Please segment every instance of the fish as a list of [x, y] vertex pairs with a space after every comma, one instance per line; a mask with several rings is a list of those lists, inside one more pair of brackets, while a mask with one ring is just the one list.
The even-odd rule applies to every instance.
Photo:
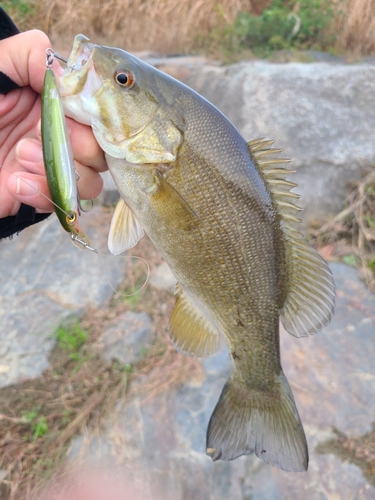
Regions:
[[41, 101], [41, 132], [43, 155], [47, 183], [56, 214], [63, 228], [70, 233], [73, 243], [80, 248], [91, 248], [89, 239], [79, 226], [78, 218], [80, 210], [75, 166], [73, 154], [68, 132], [58, 84], [52, 68], [47, 67], [44, 79]]
[[326, 262], [307, 242], [299, 231], [297, 196], [292, 190], [297, 185], [286, 178], [293, 172], [288, 167], [288, 160], [278, 158], [282, 150], [271, 147], [274, 141], [259, 139], [247, 142], [229, 120], [215, 107], [192, 89], [121, 49], [93, 44], [83, 35], [77, 35], [60, 87], [66, 114], [80, 122], [90, 125], [99, 144], [105, 153], [107, 164], [121, 196], [112, 220], [109, 236], [109, 246], [115, 255], [133, 246], [145, 232], [161, 253], [177, 279], [175, 306], [169, 322], [169, 336], [178, 350], [188, 355], [200, 357], [213, 356], [226, 344], [232, 363], [232, 372], [224, 387], [208, 424], [205, 453], [214, 460], [230, 460], [252, 453], [271, 465], [287, 471], [305, 471], [308, 467], [308, 447], [303, 427], [290, 386], [282, 370], [279, 341], [279, 319], [290, 334], [300, 338], [320, 331], [331, 320], [335, 302], [335, 288], [332, 274]]

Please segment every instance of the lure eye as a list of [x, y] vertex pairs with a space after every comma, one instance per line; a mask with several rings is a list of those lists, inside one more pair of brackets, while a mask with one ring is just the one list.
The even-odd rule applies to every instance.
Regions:
[[66, 218], [67, 222], [67, 223], [71, 225], [72, 224], [76, 221], [76, 214], [73, 212], [72, 212], [68, 214]]
[[115, 73], [115, 81], [121, 86], [125, 88], [130, 88], [134, 85], [135, 79], [134, 75], [131, 71], [127, 70], [120, 70]]

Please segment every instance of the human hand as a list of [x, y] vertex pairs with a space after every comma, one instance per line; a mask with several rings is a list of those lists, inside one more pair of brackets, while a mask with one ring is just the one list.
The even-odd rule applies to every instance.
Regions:
[[[44, 171], [40, 134], [41, 94], [45, 71], [46, 49], [52, 46], [47, 36], [42, 31], [32, 30], [0, 41], [0, 70], [21, 87], [10, 92], [6, 95], [0, 95], [0, 218], [17, 214], [21, 203], [35, 207], [37, 212], [53, 212], [53, 205], [46, 197], [50, 198]], [[76, 169], [79, 173], [80, 179], [77, 184], [81, 199], [89, 199], [97, 196], [102, 188], [102, 179], [98, 173], [107, 169], [103, 153], [93, 135], [90, 127], [78, 123], [67, 117], [67, 123], [75, 160]], [[54, 62], [54, 70], [58, 77], [63, 71], [57, 62]]]

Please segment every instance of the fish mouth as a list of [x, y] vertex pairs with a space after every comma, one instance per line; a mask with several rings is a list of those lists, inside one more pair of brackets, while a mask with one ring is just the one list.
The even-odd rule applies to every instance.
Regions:
[[66, 71], [68, 71], [68, 74], [74, 71], [80, 71], [87, 63], [91, 57], [93, 52], [94, 46], [86, 36], [79, 34], [75, 38], [71, 54], [70, 54], [67, 62]]
[[[80, 34], [75, 37], [73, 47], [68, 59], [63, 75], [60, 80], [60, 91], [61, 97], [67, 97], [80, 94], [83, 90], [88, 82], [90, 82], [90, 91], [95, 90], [100, 86], [101, 82], [98, 78], [95, 71], [89, 71], [94, 69], [93, 60], [93, 54], [95, 46], [88, 38]], [[89, 76], [95, 74], [94, 82], [92, 77]]]

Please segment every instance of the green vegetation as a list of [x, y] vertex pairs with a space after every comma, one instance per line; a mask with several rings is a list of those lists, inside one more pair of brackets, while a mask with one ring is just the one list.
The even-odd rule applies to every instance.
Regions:
[[35, 10], [31, 3], [31, 2], [19, 0], [7, 0], [1, 3], [1, 7], [11, 16], [14, 21], [17, 21], [18, 19], [22, 19], [28, 16], [32, 16]]
[[[29, 411], [25, 411], [23, 415], [25, 419], [26, 423], [30, 425], [31, 435], [31, 440], [34, 441], [43, 436], [48, 432], [48, 426], [46, 418], [44, 415], [39, 415], [41, 407], [40, 406], [36, 406]], [[29, 437], [26, 438], [29, 439]]]
[[247, 51], [251, 51], [255, 56], [266, 57], [276, 50], [303, 50], [307, 49], [324, 50], [332, 50], [331, 46], [334, 41], [332, 30], [334, 14], [329, 2], [322, 0], [273, 0], [268, 7], [259, 15], [254, 15], [249, 12], [240, 11], [237, 15], [233, 24], [229, 24], [224, 27], [214, 30], [211, 36], [211, 43], [216, 44], [222, 44], [225, 55], [242, 54]]
[[344, 255], [342, 259], [345, 264], [355, 267], [356, 266], [359, 264], [359, 260], [358, 259], [355, 255], [351, 254], [347, 255]]
[[121, 290], [121, 295], [120, 296], [128, 305], [131, 310], [134, 310], [141, 300], [143, 296], [141, 292], [149, 277], [142, 275], [135, 280], [134, 285], [127, 286], [124, 290]]
[[62, 350], [68, 353], [70, 359], [74, 361], [82, 361], [82, 350], [87, 340], [87, 334], [82, 328], [80, 323], [77, 319], [75, 322], [59, 327], [56, 332], [56, 336], [58, 345]]
[[126, 49], [131, 52], [150, 49], [162, 53], [188, 53], [200, 51], [228, 62], [252, 55], [264, 57], [276, 50], [283, 49], [293, 50], [308, 49], [328, 50], [357, 57], [375, 54], [375, 0], [258, 0], [250, 2], [246, 0], [192, 0], [185, 2], [178, 0], [165, 0], [161, 2], [134, 0], [127, 2], [125, 9], [123, 0], [92, 0], [81, 2], [74, 0], [56, 0], [52, 3], [48, 0], [6, 0], [1, 4], [14, 20], [21, 31], [34, 28], [41, 29], [68, 50], [79, 25], [80, 31], [97, 43], [123, 47], [126, 32]]

